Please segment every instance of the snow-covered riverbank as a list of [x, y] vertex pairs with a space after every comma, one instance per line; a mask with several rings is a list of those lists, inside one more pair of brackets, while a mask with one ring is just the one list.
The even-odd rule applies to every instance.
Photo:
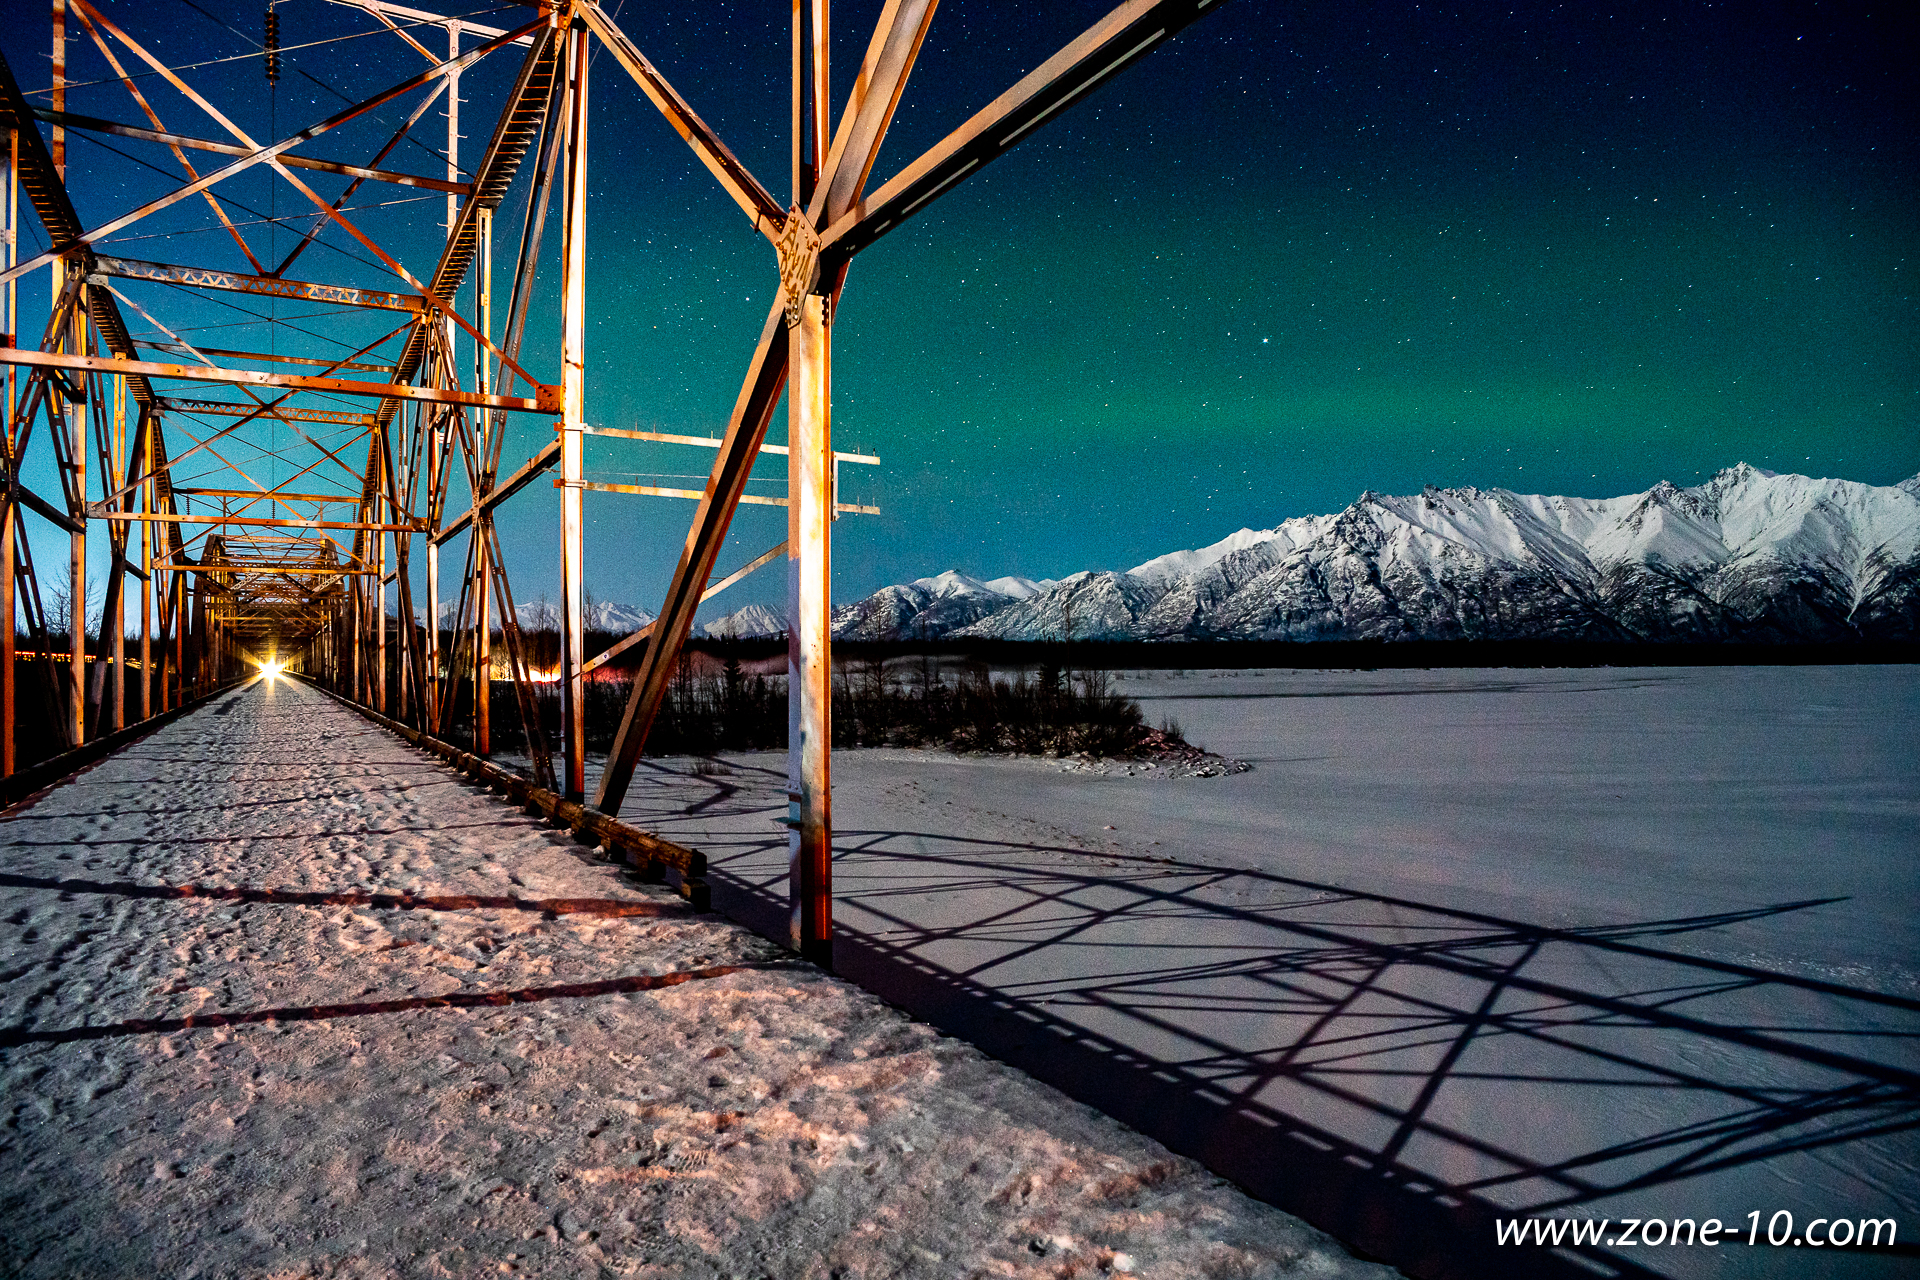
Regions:
[[[1189, 1152], [1242, 1183], [1394, 1258], [1492, 1247], [1496, 1215], [1719, 1220], [1741, 1228], [1737, 1245], [1612, 1249], [1613, 1262], [1677, 1276], [1891, 1276], [1911, 1267], [1920, 1210], [1920, 668], [1832, 667], [1565, 671], [1129, 672], [1114, 685], [1212, 750], [1254, 763], [1246, 775], [1184, 779], [1076, 770], [1067, 762], [898, 751], [840, 752], [834, 760], [840, 970]], [[650, 762], [623, 815], [710, 854], [717, 904], [774, 928], [784, 896], [784, 756]], [[1746, 1247], [1749, 1212], [1834, 1216], [1898, 1218], [1904, 1252]], [[1456, 1273], [1495, 1274], [1497, 1249]]]

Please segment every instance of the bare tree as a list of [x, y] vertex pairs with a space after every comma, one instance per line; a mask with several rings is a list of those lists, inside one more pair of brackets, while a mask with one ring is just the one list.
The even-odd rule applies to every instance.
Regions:
[[[72, 576], [70, 568], [58, 578], [47, 580], [45, 588], [45, 609], [48, 628], [51, 633], [70, 637], [73, 605]], [[104, 604], [101, 587], [93, 575], [88, 575], [84, 584], [86, 596], [86, 631], [90, 638], [98, 638]]]

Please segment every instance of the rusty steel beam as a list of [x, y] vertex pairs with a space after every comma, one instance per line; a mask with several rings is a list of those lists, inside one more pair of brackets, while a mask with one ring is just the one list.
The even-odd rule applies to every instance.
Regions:
[[289, 421], [312, 422], [333, 425], [372, 427], [378, 422], [375, 415], [338, 411], [277, 407], [264, 408], [259, 405], [243, 405], [226, 402], [189, 400], [160, 396], [154, 404], [160, 409], [194, 415], [254, 418], [263, 416]]
[[[783, 541], [733, 573], [706, 588], [701, 597], [703, 604], [759, 569], [785, 554], [788, 544]], [[650, 638], [655, 628], [655, 623], [650, 622], [617, 641], [584, 664], [583, 671], [590, 672], [610, 662], [616, 657], [630, 648]]]
[[388, 523], [375, 521], [326, 521], [314, 519], [163, 513], [123, 512], [96, 512], [92, 517], [113, 523], [134, 523], [312, 529], [360, 530], [379, 532], [423, 532], [423, 522]]
[[644, 56], [594, 0], [585, 0], [576, 7], [576, 13], [600, 40], [755, 225], [768, 239], [776, 239], [786, 214], [784, 208], [748, 170]]
[[0, 484], [0, 491], [10, 494], [13, 500], [69, 533], [79, 532], [81, 525], [67, 513], [39, 496], [22, 483], [15, 482], [10, 485]]
[[[490, 38], [507, 34], [502, 29], [475, 23], [464, 17], [444, 15], [391, 3], [386, 0], [330, 0], [331, 3], [361, 10], [378, 17], [393, 16], [402, 17], [424, 24], [441, 24], [456, 23], [464, 30], [479, 36]], [[530, 38], [522, 37], [514, 42], [521, 45], [531, 44]]]
[[787, 545], [789, 588], [788, 664], [789, 742], [787, 827], [789, 855], [790, 945], [808, 959], [830, 969], [832, 952], [831, 863], [831, 580], [830, 567], [831, 481], [831, 335], [824, 298], [814, 293], [801, 302], [799, 323], [789, 325], [789, 519]]
[[253, 501], [269, 500], [282, 502], [299, 501], [325, 503], [356, 504], [359, 500], [357, 495], [323, 495], [285, 492], [277, 490], [261, 491], [176, 487], [174, 493], [182, 495], [249, 499]]
[[133, 346], [180, 355], [198, 355], [314, 366], [330, 369], [356, 369], [392, 374], [395, 368], [391, 363], [373, 363], [348, 360], [338, 361], [322, 357], [306, 357], [210, 347], [191, 347], [183, 341], [161, 342], [138, 340]]
[[485, 514], [518, 492], [541, 472], [551, 467], [559, 460], [561, 449], [560, 442], [556, 440], [545, 446], [504, 481], [497, 484], [471, 508], [461, 514], [432, 536], [436, 544], [443, 544], [470, 526], [477, 513]]
[[[554, 487], [645, 496], [658, 496], [698, 500], [706, 497], [705, 490], [697, 490], [606, 482], [581, 481], [570, 485], [563, 480], [555, 479]], [[762, 505], [786, 508], [790, 506], [790, 498], [743, 494], [738, 499], [739, 505]], [[834, 503], [833, 510], [839, 513], [865, 514], [882, 515], [881, 509], [875, 506]]]
[[884, 184], [878, 191], [850, 203], [820, 228], [821, 252], [831, 260], [851, 257], [899, 225], [959, 181], [1016, 145], [1031, 131], [1087, 95], [1213, 7], [1218, 0], [1128, 0]]
[[427, 301], [421, 294], [363, 289], [355, 287], [283, 279], [275, 277], [114, 257], [102, 255], [96, 258], [94, 274], [123, 279], [152, 281], [209, 289], [327, 303], [348, 307], [417, 313], [427, 310]]
[[188, 366], [0, 347], [0, 363], [106, 373], [138, 374], [154, 378], [319, 391], [433, 403], [479, 406], [512, 411], [550, 413], [561, 409], [561, 388], [553, 385], [539, 384], [534, 398], [487, 395], [456, 390], [398, 384], [380, 384], [311, 376], [270, 373], [265, 371]]
[[563, 294], [561, 348], [564, 401], [561, 441], [562, 495], [560, 563], [562, 603], [561, 652], [564, 791], [567, 800], [584, 800], [586, 742], [583, 607], [582, 438], [585, 386], [585, 300], [589, 39], [586, 30], [575, 30], [568, 43], [570, 82], [567, 95], [567, 127], [562, 228]]
[[[229, 144], [48, 109], [35, 107], [31, 113], [39, 119], [57, 125], [231, 156], [250, 156], [255, 149], [234, 144]], [[470, 184], [365, 167], [341, 162], [283, 153], [278, 157], [279, 163], [292, 167], [333, 173], [399, 185], [467, 195], [471, 189]]]
[[[807, 207], [809, 220], [816, 228], [825, 228], [852, 206], [867, 182], [913, 66], [931, 24], [937, 0], [888, 0], [876, 27], [850, 101], [825, 159], [821, 182]], [[824, 95], [816, 85], [816, 102], [824, 114]]]
[[[582, 434], [589, 435], [718, 448], [723, 442], [721, 438], [694, 436], [629, 429], [582, 426]], [[836, 451], [833, 456], [836, 462], [852, 462], [878, 466], [881, 460], [877, 456]], [[787, 446], [762, 442], [760, 453], [775, 456], [787, 456]]]

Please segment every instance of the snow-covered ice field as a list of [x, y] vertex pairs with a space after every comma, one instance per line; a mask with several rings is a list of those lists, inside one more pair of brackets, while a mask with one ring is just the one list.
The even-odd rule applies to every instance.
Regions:
[[[1454, 1275], [1491, 1274], [1511, 1258], [1491, 1246], [1497, 1214], [1723, 1222], [1722, 1245], [1613, 1248], [1615, 1264], [1678, 1277], [1911, 1275], [1920, 1224], [1920, 667], [1128, 673], [1117, 686], [1209, 748], [1255, 766], [1235, 777], [1173, 778], [904, 750], [843, 751], [834, 757], [838, 970], [1354, 1240]], [[644, 767], [623, 816], [706, 850], [717, 866], [716, 903], [773, 931], [784, 911], [784, 756], [763, 754]], [[1878, 1252], [1764, 1243], [1782, 1209], [1801, 1234], [1815, 1218], [1896, 1218], [1900, 1244]]]
[[742, 1276], [1384, 1276], [1386, 1272], [1158, 1145], [715, 916], [694, 916], [308, 687], [256, 680], [0, 818], [0, 1275], [14, 1277]]

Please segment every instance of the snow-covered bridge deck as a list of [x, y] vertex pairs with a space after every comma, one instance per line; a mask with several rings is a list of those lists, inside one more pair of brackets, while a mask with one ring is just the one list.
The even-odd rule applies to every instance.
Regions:
[[1326, 1239], [1132, 1132], [786, 955], [743, 929], [644, 886], [314, 690], [297, 683], [257, 681], [137, 743], [0, 819], [0, 1098], [0, 1273], [24, 1276], [753, 1275], [1042, 1274], [1134, 1268], [1148, 1275], [1376, 1274]]

